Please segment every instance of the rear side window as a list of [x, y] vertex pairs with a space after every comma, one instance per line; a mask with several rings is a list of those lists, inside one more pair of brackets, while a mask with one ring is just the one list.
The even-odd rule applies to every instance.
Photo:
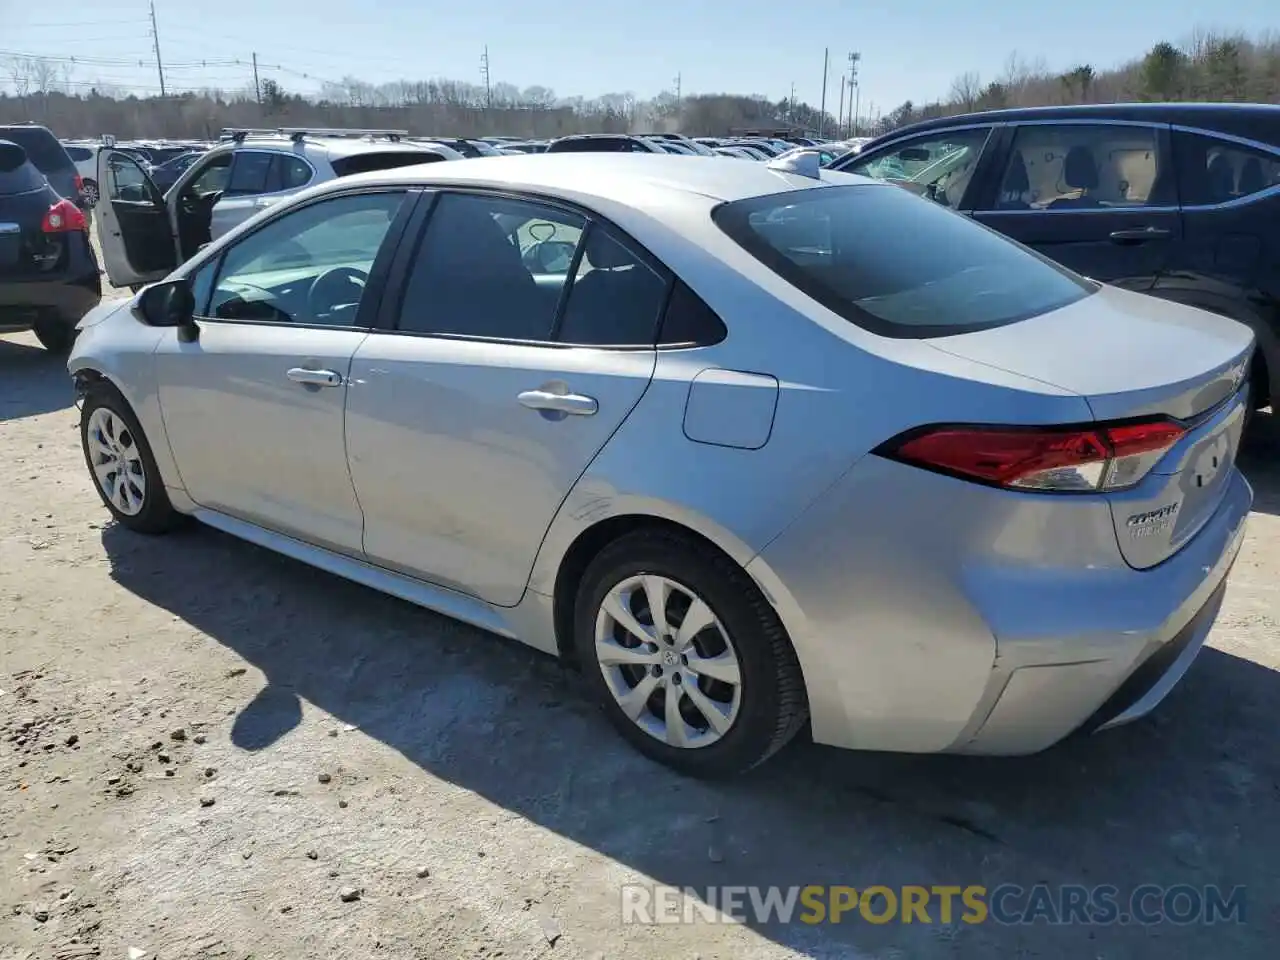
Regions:
[[666, 308], [659, 336], [659, 343], [664, 346], [708, 346], [722, 341], [727, 336], [727, 330], [722, 320], [700, 297], [681, 281], [676, 281]]
[[336, 176], [341, 177], [377, 170], [390, 169], [420, 164], [439, 162], [445, 159], [438, 154], [425, 151], [378, 151], [332, 159], [331, 164]]
[[775, 273], [834, 312], [878, 335], [902, 338], [943, 336], [1002, 326], [1062, 307], [1090, 294], [1097, 286], [969, 219], [890, 185], [858, 185], [779, 193], [720, 205], [712, 216], [724, 232]]
[[46, 178], [27, 160], [25, 152], [17, 145], [0, 140], [0, 196], [9, 196], [34, 191], [43, 187]]
[[47, 128], [36, 126], [10, 126], [0, 128], [0, 139], [11, 141], [23, 147], [32, 163], [42, 172], [46, 174], [67, 170], [73, 167], [71, 160], [63, 146]]
[[70, 158], [77, 163], [89, 160], [93, 158], [93, 151], [87, 148], [74, 146], [67, 146], [65, 149]]
[[235, 154], [225, 191], [226, 195], [252, 195], [266, 192], [269, 174], [274, 156], [270, 153], [254, 151], [242, 151]]
[[1248, 197], [1274, 186], [1280, 185], [1280, 156], [1230, 141], [1208, 136], [1175, 131], [1175, 148], [1179, 173], [1179, 192], [1182, 205], [1211, 205]]

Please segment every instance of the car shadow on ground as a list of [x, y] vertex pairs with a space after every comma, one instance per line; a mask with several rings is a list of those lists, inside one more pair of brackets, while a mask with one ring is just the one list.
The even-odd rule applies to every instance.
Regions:
[[43, 349], [31, 334], [9, 335], [0, 335], [0, 422], [38, 415], [71, 406], [74, 399], [70, 376], [66, 374], [65, 357], [54, 355]]
[[1256, 414], [1240, 453], [1239, 465], [1253, 486], [1255, 494], [1254, 511], [1280, 515], [1280, 416], [1269, 408]]
[[[799, 741], [761, 769], [731, 782], [705, 783], [682, 778], [633, 753], [582, 696], [576, 674], [541, 654], [362, 588], [208, 529], [194, 527], [167, 538], [143, 538], [111, 524], [102, 533], [116, 581], [237, 652], [265, 674], [267, 684], [235, 717], [230, 739], [247, 752], [275, 743], [301, 722], [304, 699], [394, 748], [431, 776], [456, 784], [660, 883], [698, 890], [714, 885], [907, 884], [1112, 884], [1126, 891], [1139, 884], [1246, 887], [1246, 923], [1107, 927], [944, 923], [876, 925], [848, 917], [841, 925], [750, 923], [762, 936], [811, 956], [847, 958], [894, 948], [913, 956], [1020, 956], [1046, 948], [1061, 956], [1274, 956], [1274, 851], [1280, 848], [1280, 754], [1275, 735], [1280, 672], [1210, 647], [1157, 713], [1129, 727], [1068, 742], [1030, 758], [917, 757], [844, 752]], [[1254, 482], [1275, 503], [1275, 479]]]

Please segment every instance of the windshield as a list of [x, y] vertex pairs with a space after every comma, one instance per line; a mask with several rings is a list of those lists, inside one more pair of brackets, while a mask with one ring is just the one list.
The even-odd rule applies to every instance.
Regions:
[[722, 230], [771, 270], [831, 310], [874, 333], [894, 337], [944, 336], [1009, 324], [1068, 305], [1095, 290], [1097, 286], [971, 220], [899, 189], [876, 185], [820, 187], [722, 204], [712, 215]]

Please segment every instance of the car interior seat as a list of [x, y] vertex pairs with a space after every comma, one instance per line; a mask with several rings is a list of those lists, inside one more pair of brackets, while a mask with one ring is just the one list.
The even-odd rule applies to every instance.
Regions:
[[1063, 179], [1069, 189], [1081, 191], [1079, 197], [1060, 197], [1049, 204], [1048, 209], [1070, 209], [1093, 208], [1101, 206], [1096, 197], [1090, 195], [1089, 191], [1096, 190], [1100, 182], [1098, 167], [1092, 152], [1088, 147], [1078, 145], [1070, 148], [1066, 155], [1063, 166]]
[[653, 343], [664, 281], [643, 265], [623, 246], [597, 227], [589, 232], [584, 257], [592, 269], [574, 279], [560, 331], [560, 340], [570, 343], [610, 342], [641, 345]]
[[1027, 167], [1021, 151], [1015, 151], [1010, 158], [1010, 163], [1003, 182], [997, 208], [1003, 210], [1023, 210], [1030, 209], [1030, 203], [1025, 199], [1031, 188]]
[[1235, 192], [1235, 174], [1231, 163], [1225, 154], [1219, 153], [1209, 162], [1207, 169], [1208, 187], [1210, 202], [1219, 203], [1231, 199]]
[[1256, 157], [1249, 157], [1242, 166], [1239, 178], [1238, 195], [1245, 196], [1265, 189], [1267, 185], [1261, 161]]

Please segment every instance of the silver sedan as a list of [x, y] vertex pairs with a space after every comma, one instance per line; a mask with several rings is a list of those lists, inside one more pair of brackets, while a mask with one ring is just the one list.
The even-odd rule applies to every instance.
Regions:
[[816, 741], [856, 749], [1009, 753], [1037, 752], [1071, 733], [1124, 723], [1152, 709], [1188, 669], [1214, 621], [1253, 495], [1234, 463], [1246, 412], [1241, 381], [1254, 345], [1248, 328], [1220, 317], [1093, 283], [898, 187], [819, 169], [812, 155], [758, 165], [659, 155], [570, 154], [492, 158], [370, 173], [327, 183], [258, 215], [131, 300], [102, 306], [85, 319], [68, 365], [82, 400], [82, 438], [88, 470], [114, 520], [139, 533], [160, 533], [189, 518], [577, 663], [584, 687], [628, 740], [653, 758], [695, 775], [727, 775], [761, 763], [809, 722]]

